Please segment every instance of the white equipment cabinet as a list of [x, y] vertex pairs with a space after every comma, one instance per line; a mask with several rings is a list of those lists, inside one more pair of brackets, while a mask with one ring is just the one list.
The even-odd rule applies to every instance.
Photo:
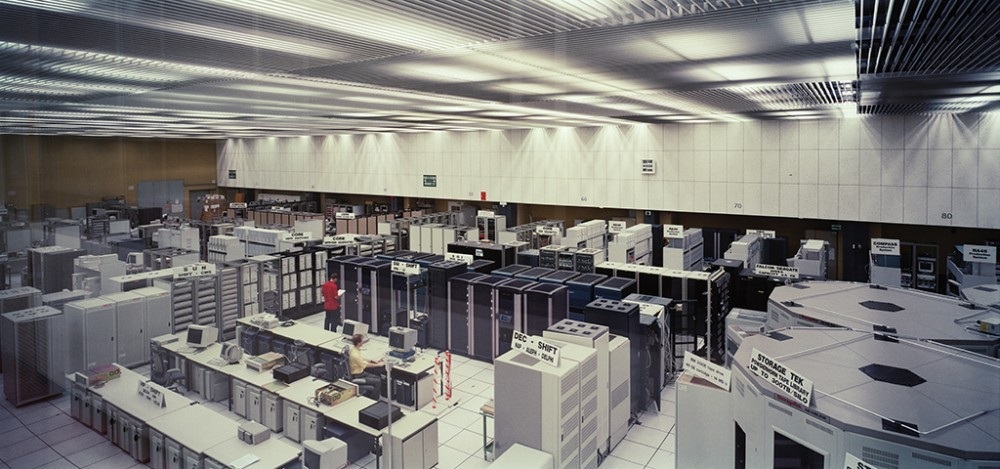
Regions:
[[[173, 317], [171, 309], [171, 302], [170, 293], [162, 288], [150, 287], [136, 289], [129, 292], [143, 297], [145, 323], [146, 331], [145, 335], [147, 339], [169, 334], [172, 334], [172, 321]], [[148, 362], [150, 358], [149, 354], [148, 339], [143, 346], [144, 362]]]
[[501, 456], [488, 466], [500, 469], [508, 468], [529, 469], [553, 469], [553, 459], [550, 454], [518, 444], [516, 444], [511, 447]]
[[598, 364], [597, 353], [594, 349], [571, 343], [562, 342], [550, 339], [549, 342], [560, 347], [561, 360], [566, 361], [576, 362], [579, 368], [579, 457], [581, 469], [597, 469], [599, 457], [598, 434], [598, 397]]
[[296, 442], [312, 439], [321, 439], [323, 416], [319, 413], [309, 408], [303, 407], [285, 398], [283, 401], [284, 436], [289, 439]]
[[148, 354], [149, 345], [146, 324], [144, 297], [130, 292], [121, 292], [105, 295], [98, 298], [114, 303], [115, 307], [116, 352], [115, 361], [129, 368], [148, 362], [148, 359], [144, 359]]
[[117, 351], [116, 347], [115, 302], [102, 298], [93, 298], [67, 303], [64, 307], [66, 321], [69, 350], [74, 352], [68, 355], [66, 372], [77, 372], [97, 366], [116, 362]]
[[580, 381], [578, 364], [571, 360], [561, 360], [558, 367], [539, 360], [515, 350], [511, 350], [495, 359], [495, 454], [502, 455], [508, 448], [517, 443], [552, 454], [557, 469], [580, 467], [579, 441], [580, 435]]
[[18, 406], [60, 394], [64, 391], [64, 358], [67, 354], [65, 335], [66, 329], [63, 312], [47, 306], [41, 306], [24, 310], [4, 314], [0, 320], [0, 334], [3, 338], [3, 351], [4, 371], [3, 376], [4, 394], [8, 401]]
[[610, 446], [612, 450], [622, 441], [627, 433], [631, 407], [631, 385], [630, 372], [632, 364], [630, 358], [630, 342], [628, 338], [621, 336], [612, 336], [609, 342], [610, 382], [611, 393], [610, 398]]
[[607, 326], [587, 323], [568, 319], [564, 319], [551, 326], [543, 332], [543, 337], [555, 339], [564, 342], [576, 344], [594, 349], [597, 354], [597, 383], [598, 387], [596, 391], [597, 403], [597, 436], [598, 448], [601, 453], [606, 455], [609, 451], [610, 431], [609, 423], [610, 419], [610, 379], [609, 340], [611, 335]]
[[[405, 419], [392, 423], [392, 435], [384, 434], [383, 439], [384, 449], [382, 459], [382, 467], [390, 467], [394, 469], [420, 469], [433, 467], [438, 464], [438, 423], [437, 418], [422, 412], [417, 412], [408, 415]], [[388, 459], [391, 454], [391, 466]]]

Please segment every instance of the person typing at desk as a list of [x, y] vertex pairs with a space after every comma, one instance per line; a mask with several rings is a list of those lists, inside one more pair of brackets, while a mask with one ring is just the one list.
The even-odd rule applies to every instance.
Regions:
[[376, 368], [384, 366], [384, 360], [382, 359], [376, 361], [368, 360], [362, 355], [361, 346], [364, 340], [363, 335], [359, 334], [354, 334], [351, 339], [353, 345], [350, 349], [349, 356], [349, 369], [351, 376], [351, 381], [360, 386], [360, 391], [365, 395], [373, 399], [378, 399], [378, 390], [381, 384], [381, 380], [377, 375], [367, 372], [367, 368]]

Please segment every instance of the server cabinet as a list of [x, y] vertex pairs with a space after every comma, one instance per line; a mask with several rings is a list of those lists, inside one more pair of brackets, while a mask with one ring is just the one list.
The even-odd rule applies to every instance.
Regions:
[[165, 464], [166, 448], [164, 436], [156, 430], [150, 429], [149, 434], [150, 459], [148, 464], [151, 469], [165, 469]]
[[550, 275], [556, 272], [556, 270], [552, 268], [540, 267], [536, 267], [519, 272], [514, 274], [514, 278], [528, 280], [537, 282], [543, 277]]
[[150, 287], [135, 289], [129, 292], [143, 297], [143, 313], [145, 325], [145, 336], [147, 340], [143, 345], [143, 361], [147, 363], [150, 359], [148, 343], [148, 339], [172, 333], [173, 330], [170, 293], [162, 288]]
[[469, 320], [469, 342], [470, 356], [486, 361], [491, 361], [494, 357], [495, 329], [496, 325], [494, 321], [493, 314], [496, 307], [496, 288], [501, 284], [510, 280], [505, 277], [489, 275], [474, 280], [471, 284], [472, 299]]
[[358, 320], [360, 311], [359, 296], [361, 276], [358, 264], [369, 259], [361, 257], [344, 255], [331, 258], [327, 260], [327, 273], [337, 272], [339, 276], [339, 287], [346, 291], [341, 299], [341, 311], [344, 319]]
[[115, 304], [105, 299], [94, 298], [67, 303], [64, 307], [67, 326], [69, 350], [75, 352], [68, 355], [68, 367], [67, 372], [78, 372], [99, 365], [113, 363], [117, 356], [115, 320]]
[[246, 418], [252, 421], [259, 422], [263, 421], [262, 415], [263, 403], [263, 393], [261, 389], [253, 386], [247, 386], [246, 393], [247, 398], [246, 399], [247, 409]]
[[106, 437], [113, 445], [117, 446], [119, 445], [121, 420], [120, 411], [114, 406], [108, 403], [106, 407], [106, 412], [108, 420]]
[[283, 415], [284, 423], [283, 421], [284, 436], [292, 441], [299, 442], [301, 441], [301, 423], [300, 406], [287, 400], [283, 400], [283, 406], [284, 410]]
[[525, 300], [526, 318], [524, 332], [529, 335], [539, 335], [551, 325], [567, 317], [568, 311], [568, 288], [562, 285], [539, 283], [525, 290]]
[[0, 335], [2, 339], [4, 367], [3, 384], [5, 396], [15, 407], [63, 393], [65, 383], [64, 361], [67, 353], [66, 344], [66, 326], [63, 313], [47, 305], [4, 314], [0, 320]]
[[109, 294], [99, 297], [111, 302], [115, 305], [116, 354], [115, 362], [130, 368], [147, 362], [149, 338], [146, 331], [146, 321], [144, 297], [131, 292], [122, 292]]
[[480, 274], [467, 272], [450, 278], [448, 289], [448, 349], [452, 352], [467, 356], [470, 352], [469, 326], [471, 308], [471, 283], [484, 276]]
[[636, 280], [628, 278], [612, 277], [594, 287], [594, 293], [596, 298], [600, 298], [619, 301], [623, 300], [627, 296], [636, 292], [637, 284]]
[[513, 331], [523, 332], [525, 327], [525, 290], [535, 285], [535, 282], [521, 279], [512, 279], [501, 284], [496, 287], [496, 307], [494, 312], [495, 324], [495, 330], [493, 346], [493, 357], [499, 356], [510, 350], [512, 345]]
[[541, 277], [538, 281], [546, 283], [551, 283], [565, 285], [570, 281], [581, 275], [575, 271], [559, 270]]
[[281, 404], [281, 399], [275, 394], [268, 392], [263, 392], [262, 401], [262, 412], [263, 418], [262, 423], [273, 431], [278, 432], [282, 431], [284, 422], [283, 415], [283, 407]]
[[[76, 384], [71, 384], [70, 391], [70, 399], [71, 417], [89, 426], [89, 422], [90, 421], [84, 423], [83, 416], [83, 405], [84, 397], [87, 393], [86, 388]], [[87, 419], [89, 420], [89, 410], [88, 412]]]
[[585, 311], [585, 322], [604, 325], [608, 327], [611, 334], [628, 338], [630, 343], [630, 361], [633, 365], [631, 369], [630, 380], [631, 411], [634, 416], [644, 410], [648, 404], [650, 396], [647, 383], [649, 358], [647, 352], [646, 332], [640, 321], [640, 309], [638, 304], [602, 299], [598, 299], [588, 305]]
[[88, 393], [89, 399], [84, 405], [89, 407], [90, 417], [88, 418], [90, 427], [100, 434], [105, 434], [107, 430], [107, 419], [105, 405], [102, 397], [95, 394]]
[[466, 264], [454, 261], [442, 261], [428, 265], [428, 284], [429, 306], [428, 310], [429, 322], [426, 326], [429, 346], [439, 350], [444, 350], [448, 348], [448, 291], [449, 281], [452, 277], [466, 272]]
[[247, 418], [247, 383], [233, 378], [232, 382], [232, 386], [230, 406], [232, 411], [241, 417]]
[[367, 323], [374, 334], [387, 335], [391, 322], [391, 262], [379, 259], [370, 259], [360, 264], [361, 274], [360, 301], [361, 309], [361, 322]]

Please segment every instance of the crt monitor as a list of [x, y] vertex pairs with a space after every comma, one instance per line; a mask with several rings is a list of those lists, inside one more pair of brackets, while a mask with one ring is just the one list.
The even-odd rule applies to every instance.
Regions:
[[346, 466], [348, 457], [347, 444], [336, 438], [330, 438], [321, 441], [315, 440], [306, 440], [302, 441], [303, 450], [301, 456], [302, 467], [308, 469], [317, 469], [338, 468]]
[[356, 334], [360, 334], [364, 337], [366, 337], [368, 330], [368, 324], [352, 320], [345, 320], [342, 329], [342, 331], [346, 338], [351, 338]]
[[196, 348], [205, 348], [217, 341], [218, 335], [218, 329], [212, 326], [194, 325], [188, 326], [186, 342], [188, 346]]
[[396, 326], [389, 329], [389, 345], [392, 350], [404, 353], [408, 353], [413, 350], [416, 343], [417, 335], [417, 331], [414, 329]]

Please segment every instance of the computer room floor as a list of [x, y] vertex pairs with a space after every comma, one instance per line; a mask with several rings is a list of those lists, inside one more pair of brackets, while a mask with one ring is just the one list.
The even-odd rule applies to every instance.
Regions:
[[[69, 396], [65, 394], [61, 397], [16, 408], [5, 399], [0, 399], [0, 468], [100, 468], [117, 469], [146, 466], [135, 461], [100, 435], [71, 418]], [[483, 418], [479, 412], [480, 405], [493, 398], [493, 365], [453, 355], [452, 378], [457, 405], [450, 405], [440, 412], [439, 431], [440, 448], [438, 469], [466, 469], [487, 467], [489, 463], [483, 459]], [[658, 412], [653, 404], [641, 415], [638, 423], [630, 429], [626, 437], [599, 467], [608, 469], [635, 468], [661, 469], [674, 467], [675, 435], [675, 388], [672, 383], [661, 393], [662, 409]], [[242, 420], [219, 402], [205, 405], [238, 421]], [[373, 455], [349, 466], [352, 469], [377, 467]], [[301, 320], [322, 327], [322, 313]], [[486, 433], [492, 439], [492, 422], [488, 420]], [[150, 369], [146, 366], [135, 370], [148, 376]], [[377, 336], [371, 340], [386, 340]], [[192, 392], [187, 397], [196, 399]]]

